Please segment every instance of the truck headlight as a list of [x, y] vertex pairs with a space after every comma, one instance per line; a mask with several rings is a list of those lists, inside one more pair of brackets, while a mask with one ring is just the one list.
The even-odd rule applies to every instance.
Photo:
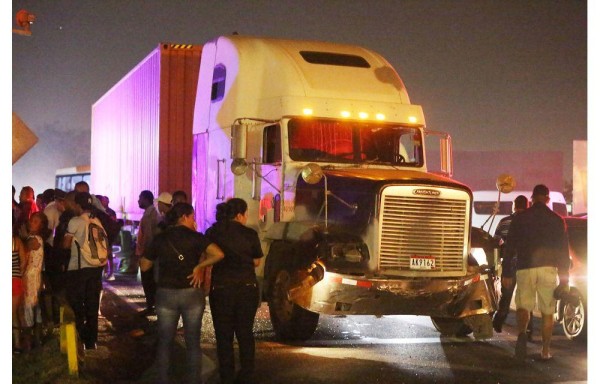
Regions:
[[354, 263], [359, 263], [364, 261], [369, 260], [369, 256], [368, 247], [363, 243], [331, 243], [330, 246], [330, 256], [333, 261], [343, 260]]

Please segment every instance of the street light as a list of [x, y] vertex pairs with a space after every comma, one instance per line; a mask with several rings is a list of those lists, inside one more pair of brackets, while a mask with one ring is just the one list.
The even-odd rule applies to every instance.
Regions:
[[26, 36], [31, 36], [31, 25], [35, 21], [36, 17], [35, 15], [23, 9], [18, 11], [16, 15], [16, 22], [18, 26], [23, 29], [18, 29], [13, 28], [13, 33], [15, 33]]

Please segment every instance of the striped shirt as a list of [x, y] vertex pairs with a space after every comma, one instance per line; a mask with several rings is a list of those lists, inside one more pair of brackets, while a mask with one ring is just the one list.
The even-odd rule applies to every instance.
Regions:
[[16, 247], [16, 243], [14, 238], [13, 236], [12, 243], [12, 277], [18, 277], [18, 278], [22, 277], [22, 275], [20, 265], [20, 258], [19, 251]]

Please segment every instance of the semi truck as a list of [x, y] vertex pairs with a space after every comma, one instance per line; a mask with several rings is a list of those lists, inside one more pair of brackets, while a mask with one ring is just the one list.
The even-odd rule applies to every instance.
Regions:
[[[268, 302], [270, 317], [278, 338], [297, 341], [312, 337], [320, 315], [429, 315], [435, 327], [445, 335], [473, 333], [476, 338], [492, 337], [491, 315], [497, 306], [491, 277], [494, 273], [493, 256], [487, 265], [480, 265], [470, 256], [472, 193], [467, 186], [452, 179], [452, 151], [450, 134], [427, 129], [422, 106], [411, 104], [406, 87], [394, 68], [377, 52], [358, 46], [315, 41], [287, 40], [233, 35], [219, 37], [202, 45], [197, 79], [188, 79], [196, 89], [190, 140], [191, 169], [182, 175], [189, 179], [198, 228], [203, 231], [214, 222], [216, 205], [234, 196], [248, 201], [249, 213], [248, 225], [258, 232], [266, 256], [257, 269], [262, 299]], [[130, 176], [143, 150], [123, 149], [126, 153], [109, 152], [127, 166], [101, 172], [95, 169], [107, 165], [92, 160], [92, 186], [103, 185], [110, 171], [114, 184], [135, 184], [135, 190], [156, 188], [156, 183], [139, 184]], [[120, 130], [92, 124], [92, 153], [107, 147], [93, 144], [100, 137], [112, 143]], [[163, 135], [153, 127], [140, 127], [146, 140], [161, 148]], [[439, 170], [427, 163], [427, 153], [435, 150], [440, 161]], [[121, 102], [105, 113], [121, 115], [129, 103]], [[178, 172], [172, 163], [165, 172]], [[111, 187], [111, 191], [126, 191], [122, 187]], [[162, 160], [152, 165], [163, 167]]]

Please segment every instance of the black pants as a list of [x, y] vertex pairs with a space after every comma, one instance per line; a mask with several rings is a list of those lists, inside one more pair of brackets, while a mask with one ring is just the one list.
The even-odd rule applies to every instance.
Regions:
[[101, 279], [103, 267], [95, 268], [84, 268], [77, 270], [67, 271], [65, 275], [65, 291], [67, 300], [75, 315], [76, 327], [79, 335], [86, 346], [92, 345], [97, 342], [98, 330], [98, 313], [100, 301], [100, 295], [102, 288], [102, 281]]
[[[217, 352], [219, 363], [219, 371], [222, 384], [237, 383], [254, 383], [254, 375], [255, 345], [253, 331], [254, 320], [259, 302], [257, 283], [237, 283], [220, 286], [214, 285], [209, 296], [211, 313], [215, 330], [217, 346]], [[235, 373], [233, 339], [235, 333], [239, 348], [239, 357], [241, 369], [236, 379]]]
[[146, 300], [147, 308], [151, 308], [155, 307], [157, 286], [154, 275], [154, 266], [148, 270], [144, 272], [143, 270], [141, 273], [141, 279], [142, 285]]

